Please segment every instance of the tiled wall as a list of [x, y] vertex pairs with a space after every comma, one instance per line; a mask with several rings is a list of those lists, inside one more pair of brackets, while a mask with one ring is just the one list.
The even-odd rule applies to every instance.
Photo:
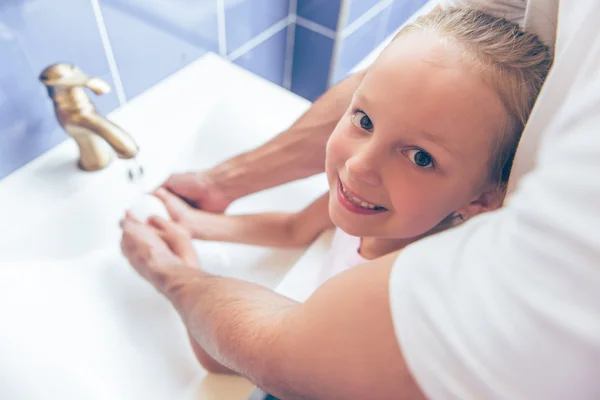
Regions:
[[340, 81], [368, 54], [387, 37], [392, 34], [412, 15], [428, 1], [426, 0], [298, 0], [296, 24], [296, 44], [292, 85], [293, 91], [309, 99], [313, 100], [331, 85]]
[[[2, 58], [0, 65], [0, 177], [4, 176], [21, 165], [37, 156], [64, 139], [64, 135], [57, 127], [51, 106], [44, 88], [36, 78], [44, 67], [60, 60], [74, 61], [90, 74], [100, 77], [114, 86], [108, 62], [105, 56], [93, 9], [88, 1], [74, 0], [61, 0], [61, 7], [56, 7], [56, 1], [22, 0], [2, 0], [0, 4], [0, 54]], [[95, 100], [100, 112], [107, 112], [119, 106], [119, 101], [115, 93], [111, 93]], [[77, 18], [77, 23], [72, 22], [75, 14]], [[69, 13], [65, 13], [64, 9], [70, 9]]]
[[89, 74], [106, 80], [114, 89], [111, 94], [92, 98], [101, 113], [108, 113], [209, 51], [215, 52], [265, 78], [314, 101], [328, 86], [344, 77], [356, 64], [421, 5], [423, 0], [53, 0], [0, 0], [0, 156], [0, 179], [64, 140], [66, 136], [58, 126], [47, 94], [37, 78], [41, 70], [49, 64], [63, 61], [76, 64]]

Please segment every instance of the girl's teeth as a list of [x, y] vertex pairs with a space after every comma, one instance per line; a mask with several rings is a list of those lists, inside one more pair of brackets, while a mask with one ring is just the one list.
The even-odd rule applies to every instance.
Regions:
[[365, 208], [373, 210], [380, 209], [380, 207], [375, 205], [370, 204], [364, 201], [358, 199], [351, 195], [343, 185], [342, 186], [342, 191], [350, 201], [364, 208]]

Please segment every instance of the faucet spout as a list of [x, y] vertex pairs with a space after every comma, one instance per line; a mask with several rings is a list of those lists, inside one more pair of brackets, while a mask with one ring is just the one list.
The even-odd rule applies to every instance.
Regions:
[[[107, 119], [96, 113], [92, 113], [87, 115], [83, 115], [81, 119], [74, 124], [103, 139], [114, 151], [119, 158], [124, 159], [130, 159], [136, 156], [139, 152], [139, 148], [137, 144], [131, 136], [118, 126]], [[71, 125], [67, 125], [67, 131]]]

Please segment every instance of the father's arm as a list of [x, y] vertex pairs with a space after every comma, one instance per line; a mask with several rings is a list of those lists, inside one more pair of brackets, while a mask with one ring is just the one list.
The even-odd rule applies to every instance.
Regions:
[[182, 268], [164, 270], [159, 287], [173, 303], [182, 316], [192, 335], [211, 356], [233, 370], [248, 377], [266, 391], [285, 399], [395, 399], [420, 400], [424, 398], [407, 369], [395, 335], [390, 312], [388, 289], [390, 269], [397, 254], [392, 254], [371, 263], [367, 266], [353, 269], [327, 282], [305, 304], [299, 304], [262, 287], [241, 281], [207, 275], [197, 270]]
[[163, 186], [193, 204], [209, 211], [222, 211], [233, 201], [244, 196], [288, 182], [307, 177], [323, 172], [325, 167], [325, 152], [326, 144], [336, 125], [347, 109], [354, 93], [365, 75], [364, 70], [351, 76], [331, 88], [316, 101], [307, 112], [287, 130], [258, 148], [230, 159], [209, 170], [196, 173], [178, 174], [171, 176]]
[[349, 77], [329, 90], [317, 100], [306, 113], [287, 130], [272, 140], [254, 150], [231, 159], [211, 171], [212, 177], [222, 183], [223, 188], [235, 198], [243, 197], [248, 194], [294, 180], [307, 177], [324, 171], [325, 151], [326, 143], [338, 122], [348, 108], [354, 93], [360, 84], [365, 72], [360, 72]]

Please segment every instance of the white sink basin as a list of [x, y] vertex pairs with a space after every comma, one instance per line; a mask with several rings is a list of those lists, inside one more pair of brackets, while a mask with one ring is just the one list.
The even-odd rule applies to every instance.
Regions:
[[[243, 399], [252, 386], [237, 379], [208, 377], [193, 358], [182, 323], [170, 305], [130, 268], [120, 254], [118, 222], [127, 207], [142, 193], [158, 185], [173, 171], [205, 168], [242, 151], [248, 150], [269, 139], [292, 123], [308, 106], [307, 102], [212, 55], [208, 55], [120, 109], [110, 117], [135, 136], [142, 148], [140, 159], [146, 170], [145, 180], [133, 185], [126, 178], [127, 162], [117, 161], [106, 170], [91, 175], [75, 169], [76, 149], [71, 141], [62, 145], [0, 182], [0, 218], [4, 226], [0, 235], [0, 312], [2, 319], [0, 335], [0, 399], [177, 399], [181, 398], [224, 399]], [[233, 244], [199, 243], [206, 270], [219, 274], [234, 276], [275, 287], [302, 254], [302, 250], [277, 250]], [[296, 210], [305, 206], [327, 189], [324, 177], [320, 176], [247, 197], [230, 207], [234, 213], [270, 210]], [[202, 254], [225, 252], [229, 259], [224, 263]]]
[[110, 253], [68, 262], [23, 264], [0, 270], [3, 325], [0, 335], [0, 377], [0, 397], [7, 399], [84, 399], [182, 398], [199, 371], [185, 343], [183, 327], [168, 303], [125, 267], [124, 261]]

